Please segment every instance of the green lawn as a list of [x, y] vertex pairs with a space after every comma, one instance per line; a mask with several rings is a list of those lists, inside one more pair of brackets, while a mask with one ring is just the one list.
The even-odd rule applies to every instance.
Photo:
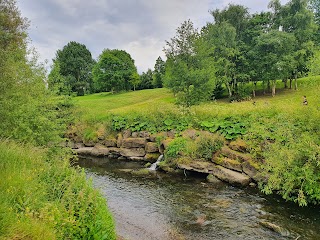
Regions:
[[170, 108], [174, 106], [173, 104], [174, 100], [173, 96], [168, 89], [161, 88], [163, 89], [154, 89], [144, 90], [132, 92], [128, 92], [115, 94], [107, 93], [99, 93], [75, 98], [75, 102], [83, 114], [84, 119], [87, 120], [95, 119], [98, 120], [103, 120], [110, 114], [125, 114], [132, 111], [140, 111], [156, 108], [161, 106], [161, 108], [170, 107]]
[[[107, 120], [110, 114], [117, 115], [129, 115], [133, 113], [144, 115], [149, 115], [158, 112], [178, 111], [178, 107], [174, 104], [175, 99], [172, 93], [167, 89], [152, 89], [114, 94], [108, 93], [99, 93], [75, 98], [76, 104], [81, 113], [81, 119], [88, 121], [102, 121]], [[225, 99], [205, 103], [192, 107], [190, 111], [200, 116], [219, 116], [242, 115], [252, 112], [269, 111], [271, 110], [290, 113], [294, 113], [303, 109], [302, 100], [302, 96], [306, 95], [309, 103], [309, 108], [318, 108], [320, 104], [320, 99], [319, 95], [320, 89], [320, 77], [303, 78], [298, 80], [298, 90], [279, 88], [275, 97], [269, 95], [259, 95], [254, 100], [234, 103], [230, 103]], [[283, 86], [280, 82], [276, 85]]]

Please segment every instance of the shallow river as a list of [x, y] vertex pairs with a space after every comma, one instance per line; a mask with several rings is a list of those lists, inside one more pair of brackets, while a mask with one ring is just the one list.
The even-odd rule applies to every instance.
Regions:
[[[86, 158], [79, 160], [79, 165], [85, 168], [87, 175], [93, 179], [94, 186], [100, 189], [107, 199], [109, 207], [115, 219], [118, 234], [128, 240], [164, 240], [175, 239], [179, 240], [240, 239], [320, 239], [320, 207], [300, 208], [293, 204], [287, 203], [275, 196], [265, 196], [253, 188], [240, 189], [223, 183], [217, 184], [207, 183], [204, 176], [179, 175], [174, 176], [158, 172], [152, 173], [148, 176], [134, 176], [127, 170], [143, 168], [139, 163], [127, 162], [116, 160]], [[291, 236], [283, 236], [260, 225], [260, 221], [266, 221], [277, 225], [283, 228], [283, 235]]]

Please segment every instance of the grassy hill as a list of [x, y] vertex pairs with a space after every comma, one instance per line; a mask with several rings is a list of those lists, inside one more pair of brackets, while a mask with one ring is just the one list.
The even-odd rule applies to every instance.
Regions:
[[[75, 98], [76, 104], [82, 115], [82, 119], [90, 121], [102, 121], [107, 120], [110, 114], [117, 115], [129, 115], [133, 113], [142, 114], [151, 114], [155, 112], [159, 112], [178, 111], [178, 107], [174, 104], [175, 99], [172, 93], [167, 89], [151, 89], [132, 92], [127, 92], [115, 94], [107, 93], [99, 93]], [[198, 115], [218, 115], [222, 116], [241, 115], [253, 112], [269, 110], [292, 113], [305, 109], [302, 103], [302, 97], [306, 94], [309, 104], [308, 108], [318, 108], [320, 104], [319, 92], [320, 90], [320, 77], [302, 78], [298, 83], [299, 90], [285, 89], [281, 88], [277, 90], [276, 97], [261, 94], [251, 101], [238, 102], [230, 104], [227, 99], [218, 100], [201, 104], [191, 108], [191, 112], [194, 112]], [[282, 85], [279, 81], [278, 86]]]

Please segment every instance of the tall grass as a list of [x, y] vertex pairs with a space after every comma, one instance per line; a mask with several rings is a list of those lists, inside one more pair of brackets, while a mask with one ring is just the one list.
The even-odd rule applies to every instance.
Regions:
[[78, 169], [70, 168], [68, 161], [57, 159], [49, 159], [46, 150], [18, 145], [9, 141], [0, 141], [0, 217], [0, 239], [109, 239], [115, 239], [114, 224], [113, 220], [107, 209], [105, 200], [86, 180], [85, 174]]

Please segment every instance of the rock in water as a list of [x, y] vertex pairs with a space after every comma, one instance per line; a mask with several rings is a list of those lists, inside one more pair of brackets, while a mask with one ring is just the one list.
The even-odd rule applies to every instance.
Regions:
[[279, 234], [284, 237], [288, 237], [290, 236], [290, 232], [288, 230], [277, 225], [266, 221], [260, 221], [259, 224]]

